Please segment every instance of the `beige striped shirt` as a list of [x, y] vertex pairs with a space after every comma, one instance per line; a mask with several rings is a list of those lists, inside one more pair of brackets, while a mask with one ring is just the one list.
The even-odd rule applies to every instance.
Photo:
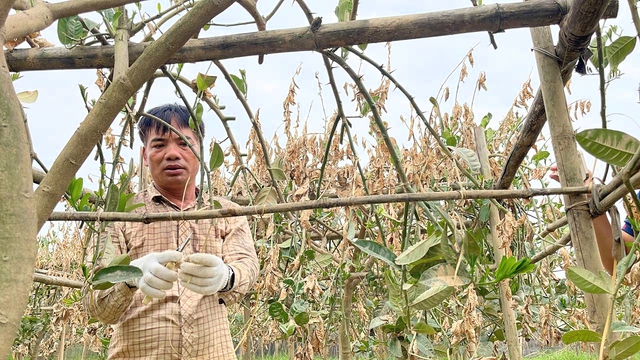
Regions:
[[[190, 221], [164, 221], [147, 224], [118, 222], [111, 224], [105, 238], [100, 265], [108, 264], [113, 257], [127, 252], [133, 260], [152, 252], [159, 252], [177, 248], [185, 237], [185, 227], [191, 235], [190, 241], [182, 253], [186, 255], [197, 252], [204, 252], [218, 255], [233, 269], [235, 278], [233, 290], [227, 292], [206, 296], [192, 292], [176, 282], [163, 299], [155, 299], [147, 305], [142, 305], [143, 293], [120, 283], [108, 289], [86, 294], [84, 303], [90, 315], [107, 324], [113, 324], [114, 329], [109, 348], [108, 359], [236, 359], [229, 328], [226, 306], [236, 302], [254, 285], [259, 272], [258, 260], [246, 216], [221, 219]], [[137, 194], [133, 202], [146, 204], [134, 210], [135, 213], [151, 213], [177, 211], [178, 207], [163, 196], [151, 185], [148, 189]], [[235, 203], [222, 198], [216, 198], [223, 208], [238, 207]], [[196, 201], [183, 210], [196, 212]]]

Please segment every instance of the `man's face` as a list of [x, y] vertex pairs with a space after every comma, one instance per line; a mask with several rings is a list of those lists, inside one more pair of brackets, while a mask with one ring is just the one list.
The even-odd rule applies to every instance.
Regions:
[[[172, 130], [162, 135], [152, 129], [147, 137], [147, 141], [143, 149], [143, 156], [145, 165], [149, 166], [149, 171], [152, 178], [159, 190], [163, 190], [171, 192], [182, 192], [188, 184], [189, 187], [195, 185], [199, 167], [199, 162], [195, 155], [186, 143], [176, 134]], [[178, 129], [191, 144], [197, 152], [199, 149], [197, 135], [189, 128], [178, 128]], [[175, 121], [171, 124], [177, 128]]]

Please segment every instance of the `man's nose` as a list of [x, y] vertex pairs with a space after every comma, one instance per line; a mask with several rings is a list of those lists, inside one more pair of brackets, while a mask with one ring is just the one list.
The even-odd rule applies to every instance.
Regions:
[[180, 158], [181, 157], [180, 150], [181, 150], [178, 144], [173, 144], [171, 143], [167, 145], [165, 154], [165, 158], [171, 160], [175, 160]]

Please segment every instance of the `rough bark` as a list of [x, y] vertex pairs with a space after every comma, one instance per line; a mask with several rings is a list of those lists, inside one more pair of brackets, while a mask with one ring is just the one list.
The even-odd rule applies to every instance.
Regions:
[[[582, 50], [587, 47], [599, 21], [605, 12], [610, 12], [614, 7], [617, 14], [618, 1], [596, 0], [574, 0], [569, 12], [560, 24], [561, 28], [558, 43], [555, 50], [550, 48], [551, 53], [557, 55], [560, 60], [560, 64], [562, 76], [562, 83], [566, 84], [571, 77], [573, 69]], [[515, 145], [509, 154], [501, 175], [496, 184], [496, 188], [505, 189], [510, 187], [519, 167], [530, 149], [536, 141], [547, 119], [545, 115], [545, 107], [542, 93], [539, 88], [531, 106]], [[529, 2], [538, 4], [537, 0]]]
[[[542, 26], [560, 23], [571, 1], [541, 0], [500, 5], [496, 4], [468, 8], [411, 15], [352, 21], [321, 25], [317, 31], [313, 32], [308, 27], [280, 30], [264, 31], [191, 40], [173, 56], [165, 63], [179, 63], [218, 60], [264, 54], [319, 50], [365, 43], [373, 43], [442, 36], [482, 31], [498, 32], [515, 28]], [[39, 49], [17, 49], [7, 55], [7, 60], [12, 71], [101, 68], [113, 68], [114, 46], [97, 46], [95, 47], [76, 47], [70, 50], [58, 47]], [[130, 61], [137, 59], [149, 43], [130, 45]], [[604, 17], [615, 17], [617, 13], [617, 0], [608, 7]]]
[[[31, 167], [30, 148], [21, 105], [17, 97], [4, 56], [0, 58], [0, 146], [1, 150], [0, 163], [0, 222], [0, 305], [0, 358], [7, 358], [20, 325], [21, 319], [28, 300], [32, 282], [37, 250], [36, 237], [37, 233], [35, 207], [31, 177]], [[2, 30], [13, 0], [0, 5], [0, 43], [4, 42]]]
[[[574, 133], [567, 107], [560, 67], [556, 60], [540, 52], [536, 52], [536, 58], [546, 113], [549, 120], [549, 125], [552, 143], [558, 166], [560, 181], [562, 186], [574, 186], [583, 184], [583, 177]], [[592, 221], [587, 204], [587, 198], [585, 194], [564, 195], [564, 201], [576, 258], [578, 265], [596, 273], [603, 270], [599, 255]], [[587, 316], [593, 329], [602, 330], [611, 304], [609, 296], [605, 294], [594, 294], [584, 293], [587, 310]], [[553, 45], [551, 33], [549, 27], [531, 29], [534, 46], [553, 52]]]
[[[149, 79], [154, 75], [155, 71], [195, 33], [206, 23], [230, 6], [235, 0], [199, 1], [191, 11], [185, 15], [160, 38], [148, 46], [146, 50], [131, 67], [106, 90], [56, 159], [50, 171], [36, 190], [35, 194], [38, 216], [38, 229], [44, 224], [68, 186], [74, 175], [89, 155], [95, 145], [111, 124], [128, 99]], [[30, 174], [27, 179], [31, 179]]]
[[41, 2], [25, 11], [22, 11], [10, 16], [6, 22], [6, 40], [23, 37], [29, 34], [45, 29], [59, 19], [88, 12], [112, 8], [136, 2], [136, 0], [71, 0], [63, 2], [53, 3]]
[[[511, 298], [512, 298], [508, 280], [503, 280], [498, 284], [504, 329], [504, 333], [506, 337], [509, 355], [509, 359], [516, 360], [522, 359], [522, 355], [518, 333], [515, 314], [512, 305]], [[497, 227], [500, 222], [500, 216], [498, 208], [491, 203], [489, 220], [490, 226], [490, 237], [494, 252], [496, 268], [505, 254], [505, 250], [502, 247], [502, 241], [498, 236]], [[474, 134], [476, 146], [476, 150], [480, 161], [482, 175], [487, 179], [491, 179], [491, 172], [489, 162], [489, 154], [483, 127], [474, 127]]]

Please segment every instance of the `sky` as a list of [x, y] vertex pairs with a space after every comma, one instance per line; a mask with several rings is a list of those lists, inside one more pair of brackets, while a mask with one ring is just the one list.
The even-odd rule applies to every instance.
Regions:
[[[473, 108], [477, 122], [490, 111], [493, 115], [493, 128], [504, 117], [525, 81], [530, 78], [535, 91], [539, 83], [529, 29], [512, 29], [494, 36], [499, 48], [493, 50], [486, 32], [393, 42], [391, 46], [391, 63], [393, 74], [416, 99], [424, 112], [432, 110], [428, 99], [437, 94], [443, 82], [470, 50], [474, 49], [475, 66], [468, 69], [469, 76], [459, 95], [460, 102], [470, 102], [475, 82], [481, 72], [486, 72], [488, 92], [477, 92]], [[257, 57], [224, 60], [223, 64], [231, 73], [238, 74], [239, 69], [246, 70], [248, 85], [248, 101], [254, 111], [260, 108], [260, 119], [267, 139], [283, 132], [283, 103], [293, 76], [300, 69], [295, 81], [300, 88], [297, 97], [301, 119], [308, 119], [310, 129], [320, 131], [326, 120], [318, 94], [317, 73], [323, 85], [328, 82], [321, 55], [311, 52], [266, 55], [263, 65], [258, 65]], [[99, 92], [95, 84], [95, 70], [65, 70], [61, 71], [23, 72], [21, 79], [13, 84], [17, 91], [38, 90], [39, 98], [26, 109], [35, 151], [46, 166], [50, 165], [87, 114], [78, 89], [79, 83], [89, 88], [90, 98], [97, 98]], [[637, 114], [639, 97], [640, 53], [637, 49], [621, 66], [623, 77], [610, 83], [608, 90], [608, 127], [626, 132], [640, 139], [640, 125]], [[471, 6], [471, 1], [360, 0], [358, 19], [366, 19], [464, 8]], [[592, 111], [574, 123], [575, 130], [601, 127], [598, 77], [594, 75], [582, 76], [574, 73], [568, 103], [587, 98], [592, 102]], [[218, 76], [218, 81], [213, 91], [226, 107], [224, 114], [237, 117], [232, 126], [238, 143], [244, 148], [251, 125], [246, 114], [215, 66], [211, 66], [209, 74]], [[383, 118], [390, 124], [390, 135], [399, 139], [406, 139], [407, 129], [399, 120], [401, 116], [408, 118], [411, 110], [408, 102], [399, 91], [392, 88]], [[267, 29], [282, 29], [307, 26], [307, 20], [297, 4], [287, 0], [267, 25]], [[307, 4], [317, 16], [321, 16], [324, 24], [338, 22], [333, 11], [339, 0], [307, 0]], [[170, 83], [166, 80], [152, 90], [149, 105], [153, 106], [169, 102], [178, 102]], [[618, 18], [608, 20], [605, 25], [618, 25], [626, 36], [635, 34], [626, 2], [621, 1]], [[212, 21], [225, 24], [252, 20], [243, 8], [236, 4]], [[370, 88], [376, 88], [380, 82], [380, 74], [369, 66], [361, 64], [351, 55], [349, 63], [363, 74], [365, 83]], [[220, 35], [255, 31], [255, 25], [233, 27], [211, 27], [208, 31], [199, 33], [201, 38]], [[226, 137], [218, 120], [212, 112], [204, 112], [208, 136], [220, 140]], [[365, 53], [382, 64], [388, 59], [385, 44], [370, 44]], [[322, 92], [328, 116], [334, 112], [335, 104], [329, 86], [324, 86]], [[77, 176], [98, 175], [98, 168], [91, 155]], [[186, 65], [182, 73], [193, 78], [199, 72], [206, 72], [209, 64]], [[258, 9], [265, 15], [271, 11], [277, 0], [259, 0]], [[59, 45], [55, 23], [42, 34], [52, 43]], [[353, 119], [355, 131], [367, 131], [368, 119]], [[157, 1], [143, 2], [149, 14], [154, 15]], [[341, 70], [337, 69], [339, 87], [350, 80]], [[355, 107], [348, 102], [347, 115], [357, 115]], [[554, 26], [551, 32], [557, 40], [558, 27]], [[448, 84], [455, 86], [456, 74]], [[591, 168], [592, 158], [587, 155], [587, 163]], [[168, 0], [162, 0], [163, 8], [168, 6]], [[542, 132], [548, 134], [548, 126]]]

